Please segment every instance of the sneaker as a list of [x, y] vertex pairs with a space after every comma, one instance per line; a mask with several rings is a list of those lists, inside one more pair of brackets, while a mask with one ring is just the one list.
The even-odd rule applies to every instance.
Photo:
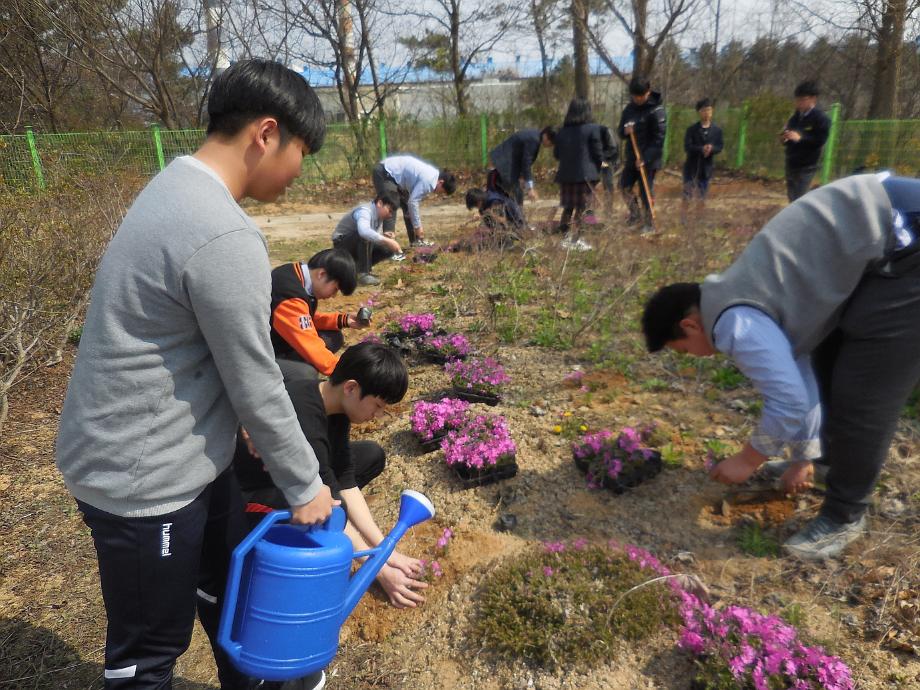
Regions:
[[407, 258], [405, 253], [396, 253], [398, 254], [393, 254], [390, 258], [391, 261], [398, 262], [403, 261]]
[[866, 516], [862, 515], [858, 521], [844, 524], [838, 523], [824, 516], [819, 516], [810, 521], [806, 526], [787, 540], [782, 547], [787, 554], [804, 560], [822, 560], [838, 556], [846, 546], [868, 533]]
[[[770, 460], [761, 465], [761, 471], [764, 477], [769, 480], [778, 481], [782, 476], [795, 462], [788, 460]], [[824, 463], [813, 462], [814, 473], [813, 480], [815, 483], [826, 484], [826, 480], [830, 467]]]
[[639, 229], [640, 234], [645, 235], [653, 234], [656, 230], [653, 224], [646, 223]]
[[373, 275], [368, 273], [361, 273], [358, 277], [357, 281], [359, 285], [366, 286], [374, 286], [380, 284], [380, 279]]
[[573, 240], [567, 236], [561, 241], [561, 248], [572, 251], [589, 251], [593, 249], [592, 245], [580, 238]]
[[323, 690], [326, 683], [326, 677], [324, 671], [319, 671], [304, 677], [292, 680], [286, 681], [281, 685], [281, 690]]
[[418, 239], [410, 243], [410, 247], [429, 247], [434, 246], [434, 242], [424, 239]]

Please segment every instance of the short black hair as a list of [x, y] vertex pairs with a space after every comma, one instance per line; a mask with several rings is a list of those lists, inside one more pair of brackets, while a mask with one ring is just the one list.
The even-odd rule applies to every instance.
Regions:
[[681, 320], [699, 308], [701, 296], [700, 283], [675, 283], [659, 289], [646, 303], [642, 318], [642, 326], [648, 352], [659, 352], [669, 342], [683, 338], [685, 334], [680, 324]]
[[315, 92], [302, 76], [277, 62], [261, 59], [252, 59], [235, 63], [215, 79], [210, 90], [207, 107], [209, 120], [207, 130], [208, 135], [218, 133], [233, 137], [256, 118], [268, 116], [277, 118], [283, 142], [292, 135], [302, 139], [312, 154], [319, 151], [325, 138], [326, 122], [322, 106]]
[[394, 213], [399, 205], [399, 199], [390, 191], [385, 191], [380, 193], [375, 197], [374, 202], [381, 202], [390, 208]]
[[466, 208], [470, 210], [474, 208], [480, 209], [486, 198], [486, 192], [479, 188], [470, 188], [465, 195], [465, 200]]
[[805, 80], [797, 85], [794, 91], [794, 97], [803, 97], [812, 96], [816, 97], [820, 95], [820, 90], [817, 82], [813, 80]]
[[695, 106], [695, 110], [699, 111], [704, 108], [714, 106], [710, 98], [706, 97], [698, 101]]
[[541, 141], [543, 136], [547, 137], [551, 143], [555, 141], [557, 131], [555, 127], [551, 126], [545, 126], [540, 132]]
[[340, 292], [344, 295], [351, 295], [357, 287], [357, 278], [355, 262], [351, 254], [341, 249], [330, 248], [322, 250], [311, 257], [307, 263], [308, 269], [324, 269], [329, 279], [336, 281]]
[[648, 79], [642, 76], [637, 75], [632, 78], [628, 86], [629, 95], [643, 95], [649, 92], [651, 87]]
[[391, 347], [381, 343], [366, 341], [346, 348], [328, 380], [334, 387], [352, 379], [357, 382], [361, 389], [361, 397], [376, 396], [390, 404], [401, 402], [407, 391], [409, 382], [407, 369], [401, 355]]
[[440, 169], [438, 180], [443, 180], [443, 190], [447, 195], [451, 195], [455, 192], [457, 185], [456, 176], [451, 172], [445, 169]]
[[587, 99], [575, 97], [571, 100], [564, 121], [564, 126], [571, 126], [580, 125], [593, 122], [593, 117], [590, 103]]

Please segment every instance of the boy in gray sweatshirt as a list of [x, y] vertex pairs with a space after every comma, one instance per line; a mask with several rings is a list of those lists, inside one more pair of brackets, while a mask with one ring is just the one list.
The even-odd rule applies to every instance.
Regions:
[[[203, 576], [219, 580], [234, 545], [245, 532], [241, 497], [230, 469], [237, 425], [243, 424], [259, 447], [267, 469], [291, 506], [295, 524], [315, 524], [327, 519], [335, 502], [319, 477], [317, 459], [304, 437], [275, 361], [269, 335], [270, 269], [265, 239], [237, 203], [243, 198], [272, 201], [299, 175], [303, 156], [320, 148], [325, 134], [324, 116], [316, 95], [300, 76], [277, 63], [254, 59], [235, 64], [215, 80], [208, 100], [208, 139], [194, 155], [175, 160], [146, 186], [129, 210], [98, 267], [81, 342], [61, 417], [55, 460], [93, 535], [108, 621], [104, 673], [106, 688], [170, 688], [174, 662], [190, 642], [196, 606], [196, 589]], [[222, 663], [217, 649], [222, 688], [249, 687], [250, 682]]]

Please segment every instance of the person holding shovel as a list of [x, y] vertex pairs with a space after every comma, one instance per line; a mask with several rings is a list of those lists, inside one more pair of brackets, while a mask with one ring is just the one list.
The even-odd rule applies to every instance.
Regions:
[[660, 93], [652, 91], [648, 79], [636, 75], [629, 83], [630, 101], [623, 110], [617, 131], [621, 139], [627, 142], [624, 166], [620, 179], [620, 186], [629, 211], [628, 222], [633, 224], [643, 220], [639, 207], [639, 202], [633, 190], [636, 185], [640, 185], [640, 194], [645, 212], [643, 231], [652, 231], [654, 227], [654, 181], [656, 172], [662, 165], [664, 144], [667, 126], [665, 110]]
[[666, 348], [698, 356], [727, 354], [764, 397], [764, 413], [756, 430], [740, 452], [715, 466], [711, 478], [729, 484], [743, 483], [770, 458], [789, 446], [793, 461], [782, 465], [785, 490], [795, 493], [811, 486], [819, 458], [827, 468], [825, 497], [820, 514], [785, 542], [783, 549], [792, 556], [816, 560], [834, 557], [867, 531], [865, 512], [897, 425], [899, 414], [920, 376], [920, 181], [883, 174], [846, 177], [809, 193], [778, 213], [757, 235], [729, 268], [698, 283], [678, 283], [662, 288], [647, 302], [641, 322], [649, 352]]
[[684, 186], [683, 197], [685, 205], [696, 196], [699, 201], [701, 207], [708, 193], [709, 184], [712, 177], [714, 165], [713, 158], [722, 151], [724, 145], [722, 130], [712, 122], [713, 106], [709, 98], [704, 98], [696, 103], [696, 108], [700, 118], [698, 122], [687, 128], [684, 140], [684, 146], [687, 156], [683, 170], [683, 180]]

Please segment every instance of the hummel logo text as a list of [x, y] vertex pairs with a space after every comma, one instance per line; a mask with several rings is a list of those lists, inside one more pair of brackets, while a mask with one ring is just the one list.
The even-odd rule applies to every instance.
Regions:
[[170, 534], [172, 523], [163, 523], [161, 530], [161, 557], [167, 557], [171, 556], [170, 545], [171, 538]]

